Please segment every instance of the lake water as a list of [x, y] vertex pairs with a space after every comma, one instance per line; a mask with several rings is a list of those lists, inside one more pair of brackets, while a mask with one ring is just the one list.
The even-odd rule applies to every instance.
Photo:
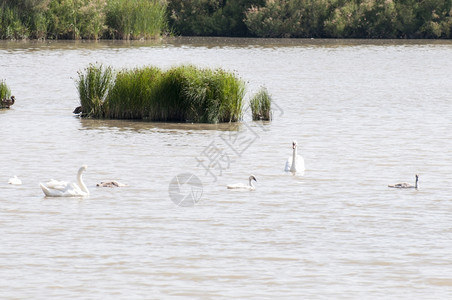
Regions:
[[[0, 110], [0, 298], [155, 299], [176, 298], [225, 299], [229, 298], [334, 299], [446, 299], [452, 296], [452, 41], [391, 41], [204, 39], [179, 38], [174, 40], [150, 42], [0, 42], [0, 78], [5, 79], [17, 100], [10, 110]], [[96, 61], [118, 69], [154, 65], [166, 69], [181, 63], [233, 71], [247, 83], [247, 98], [265, 86], [275, 101], [272, 123], [252, 122], [248, 110], [240, 124], [202, 125], [93, 120], [75, 118], [71, 111], [79, 104], [75, 81], [78, 72]], [[38, 184], [52, 179], [74, 181], [77, 170], [83, 163], [89, 166], [83, 177], [91, 193], [87, 198], [45, 198]], [[305, 176], [286, 174], [283, 170], [286, 159], [292, 154], [292, 140], [298, 140], [299, 153], [305, 158]], [[169, 183], [190, 173], [201, 185], [191, 195], [189, 185], [179, 192]], [[257, 177], [256, 192], [227, 191], [226, 184], [246, 182], [250, 173]], [[404, 181], [414, 183], [414, 174], [419, 174], [420, 189], [394, 190], [386, 185]], [[111, 178], [129, 185], [121, 188], [98, 188], [95, 184]], [[189, 195], [192, 206], [176, 206], [173, 195]], [[22, 181], [22, 186], [7, 185], [8, 179], [16, 174]]]

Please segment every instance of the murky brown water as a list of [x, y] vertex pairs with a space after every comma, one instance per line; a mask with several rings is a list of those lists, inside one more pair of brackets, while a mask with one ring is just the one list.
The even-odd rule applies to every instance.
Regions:
[[[6, 80], [18, 100], [11, 110], [0, 110], [0, 294], [2, 298], [186, 298], [351, 298], [444, 299], [452, 297], [452, 75], [452, 41], [355, 41], [212, 39], [178, 39], [170, 42], [0, 42], [0, 77]], [[155, 65], [163, 68], [189, 63], [204, 67], [220, 67], [234, 72], [247, 81], [249, 96], [262, 86], [267, 87], [277, 105], [271, 124], [253, 123], [247, 113], [242, 124], [203, 125], [84, 120], [73, 117], [71, 111], [79, 103], [74, 80], [78, 72], [92, 62], [99, 62], [116, 68]], [[83, 164], [90, 165], [83, 179], [92, 193], [87, 199], [45, 198], [38, 184], [49, 179], [74, 180], [77, 169]], [[168, 189], [172, 178], [181, 173], [192, 173], [202, 181], [202, 196], [193, 207], [178, 207], [171, 201]], [[304, 177], [284, 174], [283, 169], [294, 139], [298, 141], [307, 169]], [[228, 183], [245, 182], [252, 172], [258, 179], [255, 192], [235, 192], [225, 189]], [[420, 190], [391, 190], [386, 185], [402, 181], [414, 182], [414, 173], [420, 173]], [[96, 183], [112, 178], [130, 186], [118, 189], [96, 188]], [[7, 185], [8, 179], [16, 174], [24, 183], [19, 186]]]

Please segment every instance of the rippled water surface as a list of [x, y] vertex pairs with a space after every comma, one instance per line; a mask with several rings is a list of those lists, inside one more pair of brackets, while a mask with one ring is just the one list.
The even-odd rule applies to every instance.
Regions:
[[[207, 299], [234, 298], [336, 299], [347, 298], [445, 299], [452, 297], [452, 42], [388, 41], [381, 42], [353, 41], [213, 39], [176, 39], [162, 42], [0, 42], [0, 78], [5, 79], [18, 101], [10, 110], [0, 110], [0, 294], [2, 298], [195, 298]], [[274, 98], [274, 120], [270, 123], [252, 122], [248, 111], [240, 124], [203, 125], [89, 120], [73, 117], [72, 110], [79, 104], [75, 81], [78, 71], [95, 61], [121, 69], [153, 64], [163, 68], [184, 64], [231, 70], [247, 82], [247, 99], [264, 85]], [[46, 198], [38, 185], [52, 178], [75, 181], [76, 170], [83, 164], [89, 165], [83, 178], [92, 194], [86, 198]], [[191, 207], [178, 206], [170, 199], [169, 184], [180, 173], [194, 174], [202, 183], [202, 196], [191, 194], [197, 202]], [[305, 176], [293, 176], [283, 173], [284, 162], [291, 154], [291, 140], [297, 140], [306, 164]], [[250, 173], [257, 177], [256, 192], [227, 191], [226, 184], [246, 181]], [[402, 181], [414, 182], [416, 172], [420, 175], [420, 190], [392, 190], [386, 185]], [[129, 185], [118, 189], [96, 187], [97, 182], [114, 179]], [[8, 179], [16, 174], [24, 183], [19, 186], [8, 185]]]

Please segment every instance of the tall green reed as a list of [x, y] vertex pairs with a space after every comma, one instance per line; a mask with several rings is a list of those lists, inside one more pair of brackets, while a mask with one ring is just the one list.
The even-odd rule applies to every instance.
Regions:
[[271, 109], [271, 104], [272, 100], [266, 88], [262, 88], [251, 98], [250, 103], [250, 105], [252, 113], [252, 119], [255, 120], [263, 120], [267, 121], [271, 120], [272, 116]]
[[106, 118], [122, 119], [147, 119], [149, 115], [154, 96], [155, 83], [159, 80], [161, 73], [160, 69], [153, 67], [146, 67], [141, 69], [125, 70], [118, 72], [115, 82], [109, 93], [105, 106]]
[[127, 0], [109, 0], [106, 11], [106, 24], [110, 29], [110, 33], [113, 38], [128, 39], [147, 39], [157, 37], [166, 27], [166, 0], [165, 2], [153, 0], [137, 0], [133, 1]]
[[4, 80], [0, 80], [0, 100], [3, 99], [9, 99], [11, 96], [11, 92], [9, 88]]
[[0, 39], [24, 39], [29, 37], [29, 30], [22, 22], [20, 18], [20, 10], [14, 7], [10, 7], [4, 3], [0, 3]]
[[81, 107], [82, 107], [82, 115], [100, 118], [104, 116], [103, 105], [108, 93], [108, 91], [111, 87], [114, 81], [114, 75], [111, 67], [105, 67], [102, 65], [98, 65], [90, 64], [85, 70], [85, 72], [78, 72], [78, 80], [76, 81], [78, 89]]
[[193, 66], [182, 67], [184, 77], [181, 88], [181, 99], [187, 109], [187, 113], [186, 118], [194, 122], [212, 123], [238, 121], [242, 118], [243, 100], [245, 92], [245, 84], [233, 74], [220, 69], [215, 70], [205, 69], [200, 69]]

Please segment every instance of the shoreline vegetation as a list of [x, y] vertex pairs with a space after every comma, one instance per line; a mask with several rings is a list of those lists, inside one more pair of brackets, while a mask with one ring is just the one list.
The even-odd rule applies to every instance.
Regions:
[[174, 67], [166, 71], [153, 66], [131, 69], [123, 69], [117, 72], [107, 66], [90, 64], [83, 72], [79, 72], [76, 82], [80, 99], [80, 105], [74, 112], [83, 117], [102, 119], [121, 119], [172, 122], [212, 123], [235, 122], [242, 120], [245, 83], [234, 74], [220, 69], [213, 70], [200, 68], [190, 65]]
[[73, 40], [88, 39], [92, 40], [107, 39], [133, 40], [158, 38], [169, 35], [282, 38], [348, 38], [387, 39], [402, 38], [407, 39], [452, 38], [452, 1], [447, 0], [251, 0], [66, 0], [3, 0], [0, 4], [0, 39], [9, 40], [38, 39], [66, 39]]

